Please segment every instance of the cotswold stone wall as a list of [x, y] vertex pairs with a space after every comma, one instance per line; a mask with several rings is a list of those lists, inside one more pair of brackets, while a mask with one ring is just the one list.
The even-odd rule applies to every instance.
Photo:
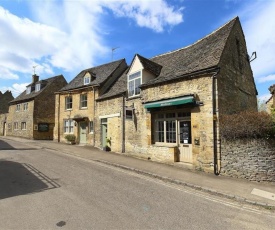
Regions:
[[253, 181], [264, 181], [275, 182], [275, 140], [268, 140], [262, 139], [260, 140], [244, 140], [226, 141], [222, 141], [221, 150], [222, 148], [221, 157], [221, 174], [228, 176], [247, 179]]

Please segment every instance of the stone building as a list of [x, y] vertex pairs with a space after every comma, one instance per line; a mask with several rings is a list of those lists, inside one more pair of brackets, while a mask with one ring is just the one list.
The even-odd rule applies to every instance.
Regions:
[[94, 128], [96, 125], [96, 105], [95, 100], [101, 95], [106, 92], [117, 79], [124, 71], [127, 67], [126, 60], [123, 59], [116, 61], [84, 70], [79, 73], [71, 82], [56, 93], [55, 121], [56, 125], [54, 131], [54, 140], [61, 142], [66, 142], [65, 136], [69, 134], [74, 134], [76, 137], [76, 142], [82, 144], [89, 144], [94, 145], [95, 136], [94, 132]]
[[7, 91], [3, 94], [0, 90], [0, 136], [2, 136], [6, 134], [6, 125], [8, 113], [9, 107], [9, 102], [13, 100], [14, 98], [11, 92], [12, 91]]
[[58, 91], [68, 83], [63, 76], [64, 75], [60, 75], [43, 80], [39, 80], [39, 76], [34, 74], [32, 77], [32, 83], [27, 86], [25, 91], [9, 103], [9, 114], [7, 119], [7, 123], [6, 136], [15, 136], [32, 139], [53, 139], [53, 131], [55, 119], [55, 96], [54, 92]]
[[238, 16], [220, 28], [200, 40], [189, 46], [148, 59], [138, 54], [135, 55], [129, 67], [105, 93], [98, 95], [96, 102], [96, 112], [94, 116], [94, 145], [101, 148], [105, 147], [107, 140], [113, 152], [121, 152], [138, 157], [165, 162], [177, 162], [195, 168], [220, 173], [219, 116], [223, 114], [230, 114], [249, 109], [257, 111], [257, 93], [248, 55], [243, 31]]
[[273, 84], [273, 85], [269, 87], [269, 90], [271, 94], [271, 96], [266, 103], [267, 107], [267, 112], [270, 113], [271, 113], [271, 110], [274, 109], [275, 109], [275, 96], [274, 98], [275, 90], [275, 84]]

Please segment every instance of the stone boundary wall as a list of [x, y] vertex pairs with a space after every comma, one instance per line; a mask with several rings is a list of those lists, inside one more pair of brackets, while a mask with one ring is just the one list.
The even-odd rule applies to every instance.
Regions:
[[222, 140], [221, 145], [221, 175], [229, 176], [237, 178], [242, 178], [247, 179], [251, 181], [262, 181], [275, 182], [275, 140], [258, 139], [256, 140], [238, 140], [230, 141]]

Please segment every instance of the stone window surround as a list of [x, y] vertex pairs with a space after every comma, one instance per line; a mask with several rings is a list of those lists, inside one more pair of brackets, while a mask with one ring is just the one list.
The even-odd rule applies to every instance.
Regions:
[[21, 122], [21, 130], [26, 130], [26, 122]]
[[85, 94], [80, 94], [80, 109], [87, 109], [88, 107], [88, 100], [87, 93]]
[[28, 103], [27, 102], [23, 104], [23, 110], [26, 111], [28, 110]]
[[64, 126], [64, 133], [67, 134], [73, 134], [74, 132], [74, 120], [70, 119], [64, 119], [64, 124], [63, 122]]
[[66, 96], [65, 99], [65, 110], [72, 110], [72, 106], [73, 100], [72, 96]]
[[16, 112], [20, 111], [20, 104], [17, 104], [16, 107]]
[[19, 129], [18, 122], [14, 122], [14, 130], [18, 130]]

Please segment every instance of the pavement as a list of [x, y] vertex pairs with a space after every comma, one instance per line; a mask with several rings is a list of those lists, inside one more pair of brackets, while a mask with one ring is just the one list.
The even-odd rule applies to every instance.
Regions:
[[136, 158], [122, 153], [106, 152], [94, 147], [90, 146], [69, 145], [69, 144], [50, 141], [38, 140], [30, 140], [14, 137], [6, 136], [4, 137], [0, 137], [3, 141], [8, 140], [12, 140], [22, 142], [27, 145], [34, 146], [37, 148], [48, 149], [75, 156], [81, 158], [98, 162], [128, 170], [147, 176], [149, 176], [167, 182], [179, 185], [181, 185], [204, 192], [240, 202], [246, 204], [258, 206], [271, 210], [275, 210], [275, 182], [254, 182], [243, 179], [233, 178], [221, 175], [217, 176], [213, 174], [189, 169], [183, 164], [177, 163], [168, 164], [156, 162], [149, 160]]

